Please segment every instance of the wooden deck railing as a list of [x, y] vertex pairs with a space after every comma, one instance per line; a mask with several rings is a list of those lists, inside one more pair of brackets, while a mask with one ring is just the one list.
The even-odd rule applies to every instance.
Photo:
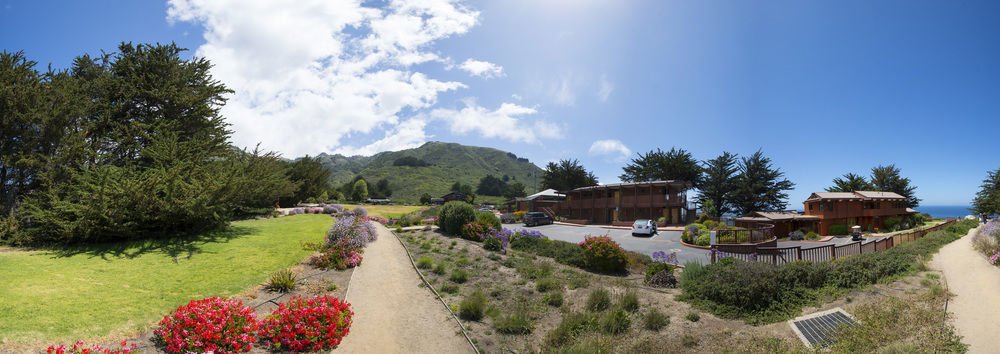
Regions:
[[758, 243], [768, 241], [774, 239], [773, 230], [775, 225], [769, 224], [763, 224], [758, 227], [746, 229], [730, 229], [716, 230], [716, 244], [735, 244]]
[[948, 219], [946, 222], [929, 228], [898, 234], [888, 237], [881, 238], [868, 243], [857, 241], [841, 245], [830, 244], [818, 247], [804, 248], [800, 246], [784, 247], [762, 247], [754, 245], [742, 245], [724, 244], [712, 245], [710, 255], [711, 262], [715, 263], [718, 259], [729, 257], [749, 261], [757, 261], [775, 264], [782, 264], [796, 261], [819, 262], [825, 262], [848, 256], [874, 252], [884, 251], [903, 243], [913, 241], [928, 234], [942, 229], [957, 222], [957, 219]]

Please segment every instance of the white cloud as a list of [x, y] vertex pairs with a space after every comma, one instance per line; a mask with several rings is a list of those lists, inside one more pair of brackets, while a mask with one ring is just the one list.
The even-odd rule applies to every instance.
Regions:
[[[479, 13], [451, 0], [395, 0], [380, 8], [362, 6], [362, 0], [306, 0], [291, 2], [278, 2], [263, 0], [168, 0], [167, 21], [193, 22], [203, 27], [206, 43], [197, 49], [196, 55], [210, 60], [213, 64], [212, 75], [235, 91], [221, 112], [235, 131], [233, 139], [238, 146], [252, 146], [259, 142], [267, 149], [275, 149], [290, 157], [326, 151], [366, 154], [415, 146], [425, 139], [425, 121], [407, 116], [434, 106], [440, 93], [467, 87], [461, 82], [436, 80], [412, 69], [415, 64], [446, 61], [431, 47], [436, 40], [465, 33], [477, 23]], [[377, 130], [386, 132], [384, 138], [359, 148], [346, 139], [358, 134], [369, 134]]]
[[597, 94], [602, 102], [606, 102], [610, 95], [614, 89], [614, 85], [608, 81], [606, 75], [602, 74], [600, 81], [600, 86], [599, 90]]
[[347, 156], [360, 155], [368, 156], [383, 151], [395, 151], [419, 147], [430, 138], [424, 131], [427, 122], [419, 118], [414, 118], [403, 122], [398, 125], [391, 131], [387, 131], [384, 138], [365, 146], [358, 148], [342, 146], [334, 152]]
[[518, 94], [514, 93], [516, 94], [512, 94], [511, 97], [513, 99], [519, 101], [523, 99], [523, 97]]
[[617, 161], [623, 161], [631, 155], [631, 150], [624, 145], [620, 140], [612, 139], [605, 140], [598, 140], [593, 143], [588, 152], [593, 155], [598, 155], [607, 156]]
[[458, 67], [472, 75], [487, 79], [494, 78], [503, 76], [503, 67], [489, 62], [470, 59], [468, 59]]
[[551, 87], [550, 94], [556, 103], [565, 106], [574, 106], [576, 96], [573, 90], [573, 77], [571, 74], [567, 74]]
[[476, 132], [487, 138], [499, 138], [514, 142], [539, 143], [541, 138], [552, 139], [561, 139], [563, 129], [558, 125], [550, 122], [538, 120], [531, 121], [524, 116], [533, 115], [538, 112], [533, 108], [521, 106], [513, 103], [503, 103], [499, 108], [491, 111], [476, 104], [473, 100], [467, 99], [465, 103], [465, 107], [460, 110], [448, 109], [435, 109], [429, 114], [432, 118], [449, 122], [453, 134], [467, 134], [471, 132]]

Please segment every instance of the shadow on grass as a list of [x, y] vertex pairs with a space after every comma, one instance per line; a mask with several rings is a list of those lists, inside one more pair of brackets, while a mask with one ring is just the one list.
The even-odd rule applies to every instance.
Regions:
[[198, 235], [124, 241], [90, 244], [63, 245], [43, 248], [55, 258], [61, 258], [79, 255], [88, 255], [108, 260], [112, 258], [124, 258], [131, 259], [147, 254], [160, 253], [175, 259], [189, 257], [194, 254], [201, 253], [201, 247], [206, 244], [227, 242], [234, 239], [254, 234], [258, 231], [250, 227], [238, 226], [231, 226], [222, 230], [206, 232]]

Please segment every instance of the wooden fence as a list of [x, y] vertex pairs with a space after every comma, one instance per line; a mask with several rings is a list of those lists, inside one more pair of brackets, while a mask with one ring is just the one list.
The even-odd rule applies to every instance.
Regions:
[[766, 247], [751, 245], [736, 245], [720, 244], [712, 245], [710, 254], [711, 262], [715, 263], [717, 259], [728, 257], [749, 261], [768, 262], [774, 264], [782, 264], [801, 260], [811, 262], [826, 262], [839, 258], [854, 255], [888, 250], [897, 245], [915, 240], [928, 234], [942, 229], [957, 222], [955, 218], [949, 218], [946, 222], [929, 228], [912, 231], [878, 239], [872, 242], [866, 243], [862, 241], [857, 241], [841, 245], [830, 244], [818, 247], [804, 248], [800, 246], [786, 247]]

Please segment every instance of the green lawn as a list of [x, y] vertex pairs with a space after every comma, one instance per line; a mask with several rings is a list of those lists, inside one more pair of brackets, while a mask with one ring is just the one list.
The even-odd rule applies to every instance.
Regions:
[[275, 219], [234, 222], [229, 231], [207, 234], [195, 239], [165, 243], [148, 242], [120, 243], [85, 248], [35, 251], [0, 250], [0, 272], [3, 284], [0, 288], [0, 343], [71, 343], [79, 339], [87, 339], [149, 328], [174, 308], [191, 300], [214, 296], [232, 296], [265, 281], [270, 273], [296, 264], [312, 253], [301, 248], [300, 241], [321, 242], [332, 221], [328, 215], [306, 214]]

